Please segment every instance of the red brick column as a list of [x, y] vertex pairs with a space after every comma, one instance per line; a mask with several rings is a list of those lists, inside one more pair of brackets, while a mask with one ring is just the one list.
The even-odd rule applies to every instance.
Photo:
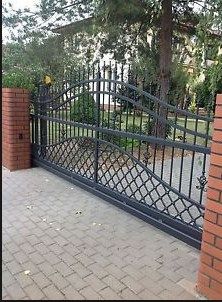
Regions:
[[211, 148], [210, 168], [209, 171], [208, 186], [206, 206], [203, 229], [203, 236], [201, 248], [200, 264], [198, 277], [197, 288], [198, 291], [209, 299], [214, 300], [222, 300], [222, 94], [217, 95], [215, 116], [214, 123], [213, 138]]
[[7, 168], [11, 171], [22, 169], [30, 168], [31, 164], [30, 132], [29, 100], [29, 94], [28, 90], [19, 88], [2, 88], [2, 165]]

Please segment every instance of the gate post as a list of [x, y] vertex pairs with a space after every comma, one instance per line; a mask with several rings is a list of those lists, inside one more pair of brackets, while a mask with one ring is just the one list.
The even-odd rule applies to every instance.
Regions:
[[20, 88], [2, 88], [2, 165], [11, 171], [30, 168], [31, 166], [31, 154], [30, 131], [30, 123], [29, 100], [29, 94], [28, 90]]
[[211, 151], [209, 174], [207, 196], [203, 228], [203, 234], [201, 248], [200, 261], [197, 285], [197, 291], [204, 295], [209, 299], [214, 300], [222, 300], [222, 94], [218, 94], [216, 100], [216, 106]]
[[99, 68], [98, 69], [96, 87], [96, 115], [95, 113], [96, 118], [96, 122], [95, 139], [95, 156], [94, 173], [94, 183], [97, 184], [98, 180], [98, 166], [99, 148], [99, 132], [98, 128], [100, 124], [100, 89], [101, 85], [100, 84], [100, 80], [101, 76]]
[[[41, 104], [39, 110], [40, 108], [40, 115], [46, 116], [47, 112], [47, 107], [46, 102], [48, 98], [49, 91], [49, 87], [46, 85], [41, 85], [40, 88], [40, 100]], [[47, 120], [41, 119], [40, 120], [40, 144], [45, 146], [46, 144], [47, 146]]]

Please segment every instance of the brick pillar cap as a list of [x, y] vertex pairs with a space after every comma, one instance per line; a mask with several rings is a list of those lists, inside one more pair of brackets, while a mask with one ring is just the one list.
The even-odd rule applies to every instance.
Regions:
[[28, 89], [20, 88], [4, 88], [3, 86], [2, 91], [4, 93], [21, 93], [28, 94], [29, 92], [29, 90]]
[[218, 105], [222, 105], [222, 94], [217, 94], [216, 99], [216, 104]]

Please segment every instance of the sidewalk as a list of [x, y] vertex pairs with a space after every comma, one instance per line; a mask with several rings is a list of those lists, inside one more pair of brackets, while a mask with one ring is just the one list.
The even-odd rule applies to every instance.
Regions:
[[10, 173], [7, 169], [2, 168], [3, 181], [2, 254], [3, 258], [2, 267], [2, 299], [54, 300], [58, 299], [77, 300], [111, 300], [147, 300], [151, 299], [166, 300], [196, 300], [201, 299], [194, 290], [199, 262], [199, 251], [137, 218], [85, 191], [41, 168], [34, 168]]

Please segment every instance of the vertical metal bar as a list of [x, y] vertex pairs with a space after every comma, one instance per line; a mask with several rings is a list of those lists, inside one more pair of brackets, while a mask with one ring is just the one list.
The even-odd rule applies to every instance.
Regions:
[[[111, 96], [109, 93], [108, 102], [108, 116], [107, 123], [107, 127], [110, 128], [110, 113], [111, 109], [110, 106]], [[110, 81], [112, 76], [111, 62], [110, 60], [109, 65], [109, 79]], [[109, 80], [108, 84], [108, 89], [110, 93], [111, 91], [111, 83]]]
[[[184, 155], [184, 151], [186, 150], [182, 149], [181, 156], [180, 174], [179, 185], [179, 192], [181, 192], [182, 181], [183, 173], [183, 167]], [[183, 143], [185, 143], [186, 139], [186, 130], [184, 130], [183, 137]], [[184, 124], [184, 128], [187, 129], [187, 116], [186, 114]]]
[[[47, 116], [47, 111], [46, 104], [45, 102], [47, 101], [49, 92], [49, 87], [45, 85], [43, 86], [42, 87], [41, 105], [41, 115], [46, 116]], [[46, 146], [47, 144], [47, 120], [40, 119], [40, 143], [42, 146]], [[41, 149], [43, 153], [42, 152], [43, 158], [45, 155], [45, 147]]]
[[[174, 157], [174, 149], [175, 149], [173, 145], [172, 150], [171, 157], [170, 172], [170, 176], [169, 183], [171, 186], [172, 182], [173, 169]], [[173, 137], [173, 141], [175, 141], [176, 135], [176, 127], [174, 128]], [[176, 126], [177, 122], [177, 112], [175, 114], [174, 123]]]
[[[105, 86], [106, 84], [104, 80], [103, 82], [103, 94], [102, 109], [102, 121], [101, 126], [103, 127], [104, 121], [105, 109], [105, 105], [104, 107], [105, 103]], [[105, 68], [106, 70], [105, 60], [103, 63], [103, 79], [105, 79]]]
[[98, 169], [99, 151], [99, 135], [100, 117], [100, 80], [101, 76], [100, 71], [99, 69], [97, 74], [96, 91], [96, 110], [95, 115], [96, 119], [95, 142], [95, 147], [94, 170], [94, 183], [96, 184], [98, 181]]
[[[133, 121], [132, 125], [133, 127], [133, 131], [134, 133], [135, 125], [135, 105], [133, 105]], [[132, 156], [134, 153], [134, 138], [132, 138], [132, 143], [131, 150]], [[134, 93], [134, 100], [135, 102], [137, 97], [137, 93], [136, 91], [132, 92]], [[135, 85], [137, 88], [137, 74], [135, 77]]]
[[[162, 145], [162, 158], [161, 169], [161, 173], [160, 176], [162, 180], [163, 178], [164, 167], [164, 163], [165, 149], [165, 145]], [[167, 107], [166, 112], [166, 117], [168, 120], [168, 116], [169, 112]], [[167, 131], [167, 124], [168, 126], [167, 122], [165, 126], [165, 127]]]
[[38, 102], [40, 99], [40, 87], [38, 87], [38, 98], [35, 100], [33, 106], [34, 104], [34, 109], [35, 119], [34, 117], [35, 121], [34, 126], [35, 130], [34, 128], [35, 133], [34, 138], [35, 136], [35, 142], [34, 140], [35, 144], [39, 145], [37, 144], [39, 144], [38, 136], [39, 138], [38, 127], [39, 129], [38, 124], [38, 119], [40, 119], [36, 116], [39, 114], [39, 106]]
[[[127, 99], [126, 104], [126, 119], [125, 130], [127, 133], [128, 129], [128, 127], [129, 113], [130, 115], [129, 110], [129, 102]], [[127, 80], [129, 84], [130, 81], [131, 73], [130, 65], [129, 64], [128, 72], [128, 76]], [[126, 137], [125, 140], [125, 152], [127, 149], [128, 137]], [[127, 96], [128, 98], [130, 94], [129, 92], [129, 88], [127, 85]], [[125, 104], [124, 105], [125, 107]]]
[[[82, 86], [83, 85], [82, 89], [82, 93], [83, 99], [82, 97], [83, 105], [82, 103], [83, 107], [83, 112], [84, 110], [85, 114], [88, 109], [86, 105], [86, 102], [89, 101], [89, 95], [85, 93], [85, 85], [83, 82]], [[83, 65], [82, 79], [84, 82], [85, 78], [85, 69]], [[86, 129], [82, 127], [82, 136], [84, 137], [85, 130]], [[89, 122], [88, 121], [88, 117], [86, 113], [87, 118], [86, 120], [84, 119], [83, 123]]]
[[[81, 80], [81, 75], [80, 68], [79, 66], [78, 75], [78, 82], [82, 81]], [[79, 98], [82, 96], [78, 96], [78, 113], [80, 117], [80, 105]], [[78, 94], [80, 94], [80, 84], [78, 84]], [[80, 129], [79, 125], [78, 128], [78, 136], [79, 138]]]
[[[159, 150], [159, 145], [155, 143], [154, 145], [153, 160], [153, 172], [155, 172], [156, 157], [157, 149], [157, 145]], [[157, 134], [158, 130], [157, 132], [158, 123], [158, 119], [156, 118], [154, 118], [155, 124], [152, 126], [155, 127], [155, 135], [157, 138]], [[156, 110], [157, 116], [159, 116], [160, 106], [158, 102], [157, 104], [157, 108]]]
[[[95, 78], [95, 64], [93, 64], [92, 69], [92, 80], [93, 78], [92, 84], [93, 97], [94, 99], [95, 90], [95, 86], [94, 88], [95, 84], [95, 80], [94, 82]], [[93, 138], [95, 134], [95, 132], [92, 128], [91, 133]]]
[[[190, 177], [189, 188], [189, 197], [191, 197], [192, 187], [193, 175], [194, 163], [195, 155], [195, 151], [193, 151], [192, 154], [191, 169]], [[196, 120], [195, 123], [195, 131], [197, 134], [198, 124], [198, 118], [194, 119]], [[194, 138], [193, 144], [196, 145], [196, 138], [197, 138], [195, 134], [194, 136], [193, 140]]]
[[[206, 134], [205, 132], [206, 137], [205, 140], [204, 145], [206, 148], [208, 144], [208, 140], [207, 136], [209, 135], [210, 124], [210, 121], [209, 120], [205, 123], [207, 124], [206, 127]], [[205, 173], [206, 167], [206, 159], [207, 155], [205, 154], [203, 155], [203, 159], [202, 176], [205, 177], [206, 177], [205, 175], [206, 171]], [[199, 203], [202, 204], [203, 198], [204, 186], [203, 186], [200, 191], [200, 196]], [[208, 118], [210, 115], [210, 109], [208, 112]]]
[[[90, 93], [90, 85], [88, 81], [87, 87], [88, 99], [88, 101], [91, 96]], [[87, 67], [87, 79], [89, 82], [89, 71], [90, 73], [89, 68], [89, 64]], [[87, 137], [89, 137], [89, 130], [87, 127], [86, 134], [87, 132]], [[86, 109], [89, 110], [89, 109], [90, 108]]]
[[[143, 115], [143, 111], [141, 108], [139, 112], [140, 116], [139, 131], [140, 135], [142, 132], [142, 127]], [[138, 151], [138, 160], [140, 160], [141, 156], [141, 139], [139, 140]], [[142, 92], [144, 91], [145, 83], [145, 78], [143, 78], [142, 83]], [[141, 105], [143, 105], [143, 93], [141, 96]]]
[[[121, 101], [120, 99], [119, 109], [120, 107], [119, 112], [120, 112], [119, 119], [119, 131], [123, 130], [122, 129], [122, 110], [121, 105]], [[121, 65], [120, 74], [120, 81], [123, 82], [123, 64]], [[121, 146], [121, 143], [122, 139], [123, 138], [119, 137], [119, 146]], [[120, 85], [119, 87], [121, 87]]]

